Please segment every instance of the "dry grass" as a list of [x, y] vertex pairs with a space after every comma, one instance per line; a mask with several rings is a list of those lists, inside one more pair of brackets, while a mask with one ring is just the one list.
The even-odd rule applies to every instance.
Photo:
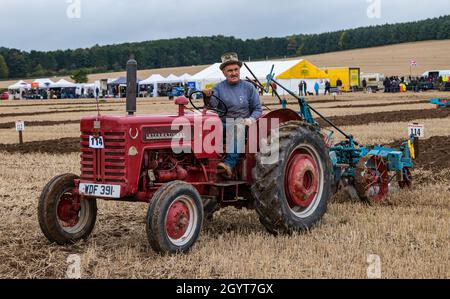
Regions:
[[42, 155], [0, 155], [3, 162], [0, 168], [0, 211], [3, 219], [1, 223], [0, 278], [11, 278], [64, 277], [68, 265], [66, 261], [69, 254], [80, 254], [82, 258], [83, 277], [100, 278], [315, 278], [365, 278], [368, 265], [366, 260], [369, 253], [381, 256], [383, 278], [450, 278], [449, 240], [450, 210], [448, 182], [441, 182], [437, 185], [419, 186], [411, 192], [394, 192], [386, 204], [374, 208], [349, 200], [345, 194], [337, 194], [329, 206], [329, 210], [320, 225], [309, 233], [291, 236], [274, 237], [266, 233], [258, 221], [255, 212], [228, 209], [218, 212], [212, 222], [205, 225], [201, 238], [190, 254], [164, 257], [156, 255], [148, 246], [145, 234], [145, 224], [146, 204], [99, 202], [99, 218], [94, 234], [87, 242], [81, 242], [73, 246], [59, 247], [48, 243], [41, 233], [36, 218], [37, 198], [43, 186], [52, 176], [64, 172], [78, 172], [78, 154], [60, 156]]
[[[449, 126], [450, 118], [444, 118], [442, 119], [424, 119], [408, 122], [382, 123], [377, 123], [359, 126], [345, 126], [341, 127], [345, 132], [349, 132], [353, 135], [357, 137], [357, 141], [363, 144], [388, 144], [403, 138], [404, 139], [408, 138], [408, 132], [407, 128], [410, 123], [416, 122], [424, 125], [426, 138], [430, 138], [436, 136], [446, 136], [450, 134], [450, 130]], [[342, 140], [342, 136], [336, 135], [336, 141]]]
[[[68, 124], [66, 125], [50, 126], [44, 127], [38, 126], [34, 127], [28, 126], [23, 133], [23, 141], [28, 142], [44, 140], [54, 140], [62, 138], [71, 137], [80, 137], [80, 124]], [[0, 139], [2, 144], [13, 144], [18, 143], [19, 139], [18, 134], [14, 128], [10, 129], [0, 129]]]
[[[79, 173], [79, 154], [58, 155], [40, 154], [9, 154], [0, 152], [0, 232], [0, 278], [64, 278], [68, 267], [67, 256], [78, 253], [82, 259], [82, 276], [86, 278], [367, 278], [367, 255], [374, 254], [381, 256], [383, 278], [450, 278], [450, 192], [448, 179], [450, 170], [445, 168], [439, 174], [418, 169], [414, 174], [431, 179], [426, 183], [418, 182], [412, 191], [394, 190], [385, 204], [371, 207], [351, 200], [342, 192], [334, 196], [330, 203], [328, 212], [318, 226], [309, 233], [290, 236], [273, 237], [261, 226], [254, 211], [227, 209], [219, 211], [211, 222], [205, 223], [200, 239], [189, 255], [159, 256], [150, 249], [145, 233], [145, 217], [148, 205], [98, 201], [99, 213], [95, 230], [88, 241], [62, 247], [50, 244], [41, 233], [37, 220], [37, 200], [44, 185], [54, 176], [66, 172]], [[364, 143], [387, 143], [405, 137], [407, 122], [343, 127]], [[27, 127], [24, 140], [43, 140], [79, 136], [78, 124], [47, 127]], [[384, 103], [390, 101], [408, 100], [407, 95], [371, 95], [353, 94], [339, 100], [339, 104]], [[138, 104], [140, 114], [175, 112], [177, 107], [159, 98], [155, 103], [145, 101]], [[449, 135], [448, 119], [419, 120], [425, 124], [427, 138], [438, 135]], [[62, 113], [49, 115], [29, 116], [32, 121], [78, 119], [87, 113]], [[71, 110], [77, 105], [68, 101], [66, 106], [44, 106], [23, 108], [27, 111]], [[17, 137], [14, 129], [0, 130], [0, 143], [13, 143]], [[0, 106], [3, 113], [23, 112], [21, 108]], [[119, 113], [124, 110], [123, 100], [109, 106]], [[431, 94], [409, 95], [413, 101], [428, 98]], [[347, 108], [348, 114], [361, 113], [362, 108]], [[404, 106], [390, 106], [389, 110], [404, 110]], [[16, 120], [12, 118], [1, 118], [0, 123]], [[322, 103], [329, 108], [336, 103]], [[29, 102], [19, 102], [29, 106]]]

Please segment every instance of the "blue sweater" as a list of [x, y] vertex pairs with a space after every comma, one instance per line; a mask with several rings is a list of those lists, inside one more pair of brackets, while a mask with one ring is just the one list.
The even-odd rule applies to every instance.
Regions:
[[[252, 118], [257, 119], [262, 116], [262, 108], [258, 92], [252, 84], [248, 82], [240, 80], [238, 84], [234, 85], [230, 85], [226, 80], [216, 85], [213, 89], [213, 94], [222, 100], [228, 106], [228, 113], [226, 118]], [[213, 96], [211, 99], [211, 104], [216, 108], [219, 102]]]

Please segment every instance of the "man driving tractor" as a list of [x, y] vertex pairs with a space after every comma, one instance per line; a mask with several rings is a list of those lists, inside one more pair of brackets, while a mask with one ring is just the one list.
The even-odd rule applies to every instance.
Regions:
[[[240, 136], [239, 132], [243, 132], [238, 129], [236, 134], [234, 132], [237, 124], [249, 126], [255, 123], [257, 119], [262, 116], [262, 107], [258, 92], [252, 84], [246, 81], [240, 80], [240, 70], [243, 64], [238, 58], [238, 54], [230, 52], [222, 55], [220, 68], [226, 79], [211, 89], [202, 90], [207, 100], [213, 108], [219, 104], [214, 98], [219, 98], [224, 102], [228, 108], [228, 113], [222, 120], [226, 134], [227, 150], [227, 154], [223, 162], [218, 164], [218, 172], [222, 174], [227, 180], [232, 178], [234, 169], [238, 162], [239, 154], [242, 153], [245, 145], [245, 136]], [[230, 144], [235, 145], [230, 149]]]

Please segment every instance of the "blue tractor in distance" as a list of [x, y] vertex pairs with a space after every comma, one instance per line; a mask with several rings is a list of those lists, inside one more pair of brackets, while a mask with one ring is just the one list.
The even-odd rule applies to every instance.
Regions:
[[431, 99], [430, 103], [436, 105], [438, 109], [439, 108], [445, 108], [450, 107], [450, 99], [444, 99], [435, 98]]
[[174, 98], [179, 97], [185, 95], [185, 91], [184, 87], [177, 86], [177, 87], [172, 88], [172, 89], [168, 94], [169, 100], [173, 100]]

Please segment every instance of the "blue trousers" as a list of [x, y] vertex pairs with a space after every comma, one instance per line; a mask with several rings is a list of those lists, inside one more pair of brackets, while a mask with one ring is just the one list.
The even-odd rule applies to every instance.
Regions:
[[245, 153], [245, 135], [246, 129], [245, 125], [231, 122], [224, 122], [224, 129], [226, 144], [226, 156], [223, 162], [229, 166], [229, 167], [233, 169], [237, 166], [239, 155]]

